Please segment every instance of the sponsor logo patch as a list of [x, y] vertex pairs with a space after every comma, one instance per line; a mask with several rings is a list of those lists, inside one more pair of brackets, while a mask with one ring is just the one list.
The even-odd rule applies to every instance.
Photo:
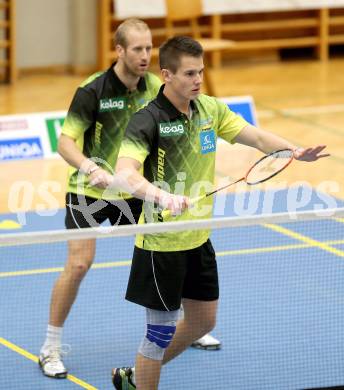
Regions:
[[28, 129], [28, 123], [26, 119], [21, 120], [17, 119], [19, 120], [1, 120], [0, 123], [0, 131], [19, 130], [24, 130]]
[[25, 159], [43, 157], [43, 151], [40, 139], [37, 137], [33, 138], [29, 138], [10, 140], [0, 140], [0, 160], [6, 160]]
[[213, 122], [213, 121], [212, 117], [208, 117], [210, 118], [207, 118], [200, 120], [200, 126], [204, 127], [208, 126], [211, 127], [211, 126]]
[[125, 98], [109, 98], [107, 99], [101, 99], [99, 105], [99, 112], [107, 112], [117, 110], [122, 110], [126, 108], [125, 106], [126, 106]]
[[216, 142], [215, 133], [213, 129], [208, 130], [200, 132], [200, 142], [201, 154], [205, 154], [216, 151]]
[[159, 123], [159, 131], [161, 136], [164, 137], [176, 136], [184, 134], [184, 127], [182, 122], [180, 121], [176, 121], [174, 122], [167, 122]]
[[100, 122], [97, 121], [95, 127], [95, 142], [98, 147], [101, 143], [101, 134], [103, 126]]

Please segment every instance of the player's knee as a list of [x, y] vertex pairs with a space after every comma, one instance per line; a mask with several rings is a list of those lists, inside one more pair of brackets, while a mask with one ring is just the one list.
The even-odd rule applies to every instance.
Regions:
[[139, 353], [148, 358], [155, 360], [163, 360], [165, 351], [173, 339], [176, 329], [176, 325], [179, 311], [163, 312], [147, 309], [148, 314], [147, 317], [148, 321], [146, 334], [139, 348]]
[[89, 267], [90, 267], [88, 262], [80, 262], [80, 261], [74, 263], [71, 268], [71, 275], [73, 279], [81, 279], [85, 276], [89, 269]]
[[169, 345], [173, 338], [176, 329], [176, 325], [161, 325], [147, 324], [147, 332], [141, 344], [139, 349], [139, 353], [148, 358], [155, 360], [163, 360], [164, 354], [166, 349]]
[[81, 250], [81, 248], [76, 246], [69, 249], [69, 256], [67, 265], [65, 271], [71, 277], [74, 279], [81, 279], [85, 276], [91, 265], [93, 261], [93, 256], [92, 252], [88, 251], [88, 252]]

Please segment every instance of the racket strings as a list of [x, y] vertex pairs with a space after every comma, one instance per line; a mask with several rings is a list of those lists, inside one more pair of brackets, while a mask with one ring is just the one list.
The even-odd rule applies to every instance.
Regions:
[[276, 175], [289, 165], [289, 164], [293, 158], [293, 152], [290, 150], [280, 150], [282, 151], [277, 151], [266, 156], [259, 160], [251, 169], [248, 173], [245, 180], [247, 184], [252, 185], [261, 183], [271, 178]]
[[289, 149], [285, 149], [287, 150], [282, 150], [274, 152], [272, 155], [275, 158], [282, 158], [290, 160], [292, 157], [293, 159], [293, 151]]

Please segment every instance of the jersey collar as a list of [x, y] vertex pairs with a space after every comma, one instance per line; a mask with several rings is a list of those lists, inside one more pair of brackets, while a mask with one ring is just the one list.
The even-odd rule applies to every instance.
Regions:
[[[115, 66], [116, 62], [114, 62], [110, 67], [108, 70], [109, 78], [112, 85], [112, 86], [118, 95], [122, 95], [128, 93], [128, 89], [127, 88], [118, 77], [116, 73], [114, 72], [113, 67]], [[141, 77], [137, 85], [137, 89], [141, 92], [146, 91], [147, 87], [146, 86], [146, 82], [144, 77]]]
[[[175, 119], [183, 115], [183, 113], [178, 110], [163, 93], [164, 87], [166, 85], [162, 85], [159, 90], [159, 92], [156, 98], [158, 103], [165, 112], [169, 115], [170, 119]], [[197, 107], [195, 102], [191, 99], [190, 104], [191, 108], [193, 111], [197, 111]]]

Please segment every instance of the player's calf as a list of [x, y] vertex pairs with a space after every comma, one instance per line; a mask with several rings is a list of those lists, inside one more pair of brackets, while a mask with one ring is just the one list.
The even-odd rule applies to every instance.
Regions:
[[[138, 352], [143, 356], [150, 359], [160, 361], [162, 362], [166, 348], [168, 347], [172, 340], [176, 330], [176, 325], [179, 315], [179, 310], [169, 311], [170, 312], [147, 309], [147, 329], [146, 334], [140, 345]], [[129, 389], [136, 389], [134, 372], [134, 368], [123, 367], [121, 368], [114, 368], [112, 371], [112, 383], [117, 390]]]

